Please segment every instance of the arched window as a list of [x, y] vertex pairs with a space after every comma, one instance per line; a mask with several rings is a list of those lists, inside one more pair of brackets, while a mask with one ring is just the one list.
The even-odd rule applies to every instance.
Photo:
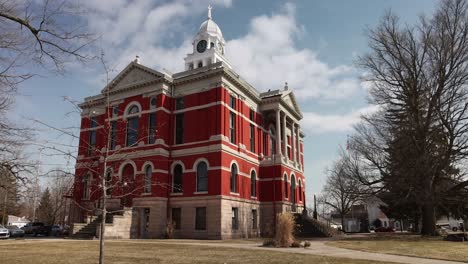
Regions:
[[256, 197], [257, 196], [256, 191], [256, 174], [254, 170], [252, 170], [251, 175], [251, 195], [252, 197]]
[[183, 177], [182, 179], [183, 171], [182, 166], [179, 164], [178, 164], [174, 167], [173, 176], [173, 181], [172, 192], [175, 193], [182, 193], [183, 189], [182, 190], [183, 184]]
[[139, 118], [138, 114], [140, 111], [137, 105], [132, 105], [129, 109], [127, 113], [128, 116], [127, 121], [127, 133], [126, 138], [127, 138], [126, 142], [126, 146], [134, 146], [137, 144], [138, 140], [138, 136]]
[[203, 64], [201, 60], [200, 62], [199, 62], [197, 67], [199, 68], [203, 67]]
[[83, 187], [83, 199], [85, 200], [89, 200], [90, 198], [90, 188], [91, 176], [90, 174], [86, 174], [83, 179], [82, 181]]
[[210, 44], [210, 49], [214, 48], [215, 46], [215, 45], [212, 41]]
[[298, 185], [298, 200], [301, 201], [302, 201], [302, 183], [300, 179]]
[[152, 181], [152, 167], [149, 165], [147, 165], [145, 170], [144, 187], [144, 193], [151, 193]]
[[131, 207], [132, 205], [132, 197], [133, 185], [135, 178], [135, 170], [132, 164], [126, 164], [122, 172], [122, 193], [121, 204], [126, 207]]
[[273, 127], [271, 127], [270, 130], [270, 138], [269, 136], [270, 140], [269, 144], [270, 150], [270, 155], [271, 155], [275, 154], [276, 150], [276, 140], [275, 131]]
[[287, 176], [285, 173], [284, 178], [284, 192], [285, 198], [288, 198], [288, 187]]
[[230, 191], [236, 193], [237, 191], [237, 185], [238, 169], [236, 164], [232, 164], [231, 168], [230, 185]]
[[108, 169], [106, 175], [106, 182], [105, 191], [107, 196], [111, 196], [112, 194], [112, 173], [113, 173], [111, 169]]
[[203, 192], [208, 190], [208, 168], [206, 162], [201, 161], [197, 166], [197, 173], [196, 177], [197, 181], [197, 192]]
[[290, 193], [291, 191], [291, 201], [293, 204], [296, 203], [295, 197], [295, 193], [296, 185], [295, 176], [293, 175], [291, 175], [291, 183], [290, 185], [291, 189]]

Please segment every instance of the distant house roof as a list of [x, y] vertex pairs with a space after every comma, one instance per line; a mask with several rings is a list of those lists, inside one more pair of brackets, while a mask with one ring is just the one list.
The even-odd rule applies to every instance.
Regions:
[[31, 221], [29, 220], [25, 217], [20, 217], [12, 215], [8, 215], [8, 222], [13, 223], [11, 222], [24, 223], [28, 223]]

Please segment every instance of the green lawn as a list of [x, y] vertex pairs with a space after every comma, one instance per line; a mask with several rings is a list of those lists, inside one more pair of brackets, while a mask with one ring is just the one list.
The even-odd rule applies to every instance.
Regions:
[[422, 237], [418, 235], [407, 235], [393, 234], [385, 235], [383, 234], [373, 235], [374, 236], [364, 237], [349, 238], [342, 240], [329, 242], [326, 244], [333, 246], [349, 249], [365, 251], [366, 252], [372, 252], [421, 257], [464, 262], [468, 262], [468, 242], [454, 242], [444, 241], [439, 237]]
[[[309, 255], [260, 250], [250, 250], [212, 246], [180, 245], [173, 243], [168, 244], [155, 241], [106, 241], [106, 263], [118, 264], [127, 263], [137, 264], [142, 263], [169, 263], [180, 264], [184, 263], [223, 264], [240, 263], [245, 264], [249, 263], [262, 264], [304, 263], [351, 264], [366, 264], [375, 263], [375, 261], [356, 260]], [[0, 259], [2, 264], [14, 263], [31, 264], [68, 264], [97, 263], [98, 253], [98, 241], [72, 241], [68, 240], [60, 241], [14, 241], [0, 241]]]

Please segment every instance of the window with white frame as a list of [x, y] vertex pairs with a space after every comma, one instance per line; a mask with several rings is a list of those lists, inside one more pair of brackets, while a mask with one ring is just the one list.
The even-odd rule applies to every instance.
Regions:
[[144, 187], [144, 193], [151, 193], [152, 181], [152, 167], [149, 165], [147, 165], [145, 170]]
[[126, 146], [135, 146], [138, 142], [139, 117], [138, 115], [140, 111], [139, 107], [137, 105], [133, 105], [128, 109], [127, 116], [127, 127], [126, 142]]
[[234, 162], [231, 167], [230, 185], [230, 191], [234, 193], [238, 192], [237, 191], [237, 185], [238, 169], [236, 164]]
[[83, 200], [89, 200], [90, 198], [90, 189], [91, 177], [91, 173], [90, 175], [89, 173], [85, 175], [82, 181], [83, 193]]
[[257, 178], [256, 180], [256, 175], [255, 171], [252, 170], [251, 175], [251, 195], [252, 197], [256, 197], [257, 196], [256, 191], [256, 184]]
[[181, 165], [179, 164], [178, 164], [174, 167], [173, 174], [173, 181], [172, 192], [175, 193], [182, 193], [183, 183], [183, 169]]
[[197, 192], [203, 192], [208, 191], [208, 167], [206, 162], [202, 161], [203, 162], [199, 162], [197, 166], [197, 173], [196, 177], [197, 181]]

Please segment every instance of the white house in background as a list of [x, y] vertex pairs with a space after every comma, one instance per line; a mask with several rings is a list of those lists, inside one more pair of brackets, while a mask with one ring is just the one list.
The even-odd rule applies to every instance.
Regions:
[[439, 217], [436, 222], [436, 224], [437, 226], [442, 228], [451, 230], [453, 231], [457, 231], [461, 229], [462, 226], [464, 229], [464, 224], [463, 219], [457, 219], [452, 217], [442, 216], [444, 217]]
[[16, 226], [20, 228], [21, 228], [26, 225], [26, 224], [30, 222], [29, 220], [24, 217], [20, 217], [12, 215], [8, 215], [8, 226]]

